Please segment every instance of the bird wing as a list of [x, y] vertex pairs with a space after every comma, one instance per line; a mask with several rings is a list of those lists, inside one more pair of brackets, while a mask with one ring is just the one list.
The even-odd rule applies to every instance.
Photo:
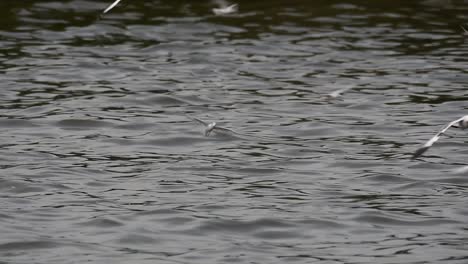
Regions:
[[227, 7], [231, 12], [237, 12], [238, 10], [238, 4], [233, 4]]
[[188, 117], [191, 118], [193, 120], [194, 120], [202, 124], [207, 127], [208, 125], [209, 124], [195, 117]]
[[216, 132], [216, 130], [221, 132], [233, 134], [240, 134], [236, 132], [233, 130], [222, 127], [216, 126], [212, 129], [215, 130]]
[[116, 6], [121, 0], [117, 0], [115, 1], [104, 10], [103, 13], [104, 14], [106, 13]]
[[213, 8], [212, 10], [215, 14], [216, 15], [222, 15], [234, 13], [238, 11], [238, 5], [236, 4], [232, 4], [232, 5], [224, 7], [218, 8]]
[[451, 122], [444, 127], [434, 136], [427, 141], [423, 146], [416, 150], [417, 151], [413, 154], [412, 159], [415, 159], [420, 156], [430, 148], [435, 142], [439, 140], [440, 136], [445, 133], [448, 129], [457, 123], [464, 119], [464, 117], [460, 118]]
[[209, 136], [210, 133], [216, 128], [217, 128], [216, 123], [217, 122], [207, 123], [195, 117], [186, 116], [193, 120], [198, 122], [204, 126], [205, 130], [204, 132], [205, 136]]
[[328, 94], [329, 97], [333, 97], [333, 98], [337, 97], [341, 95], [345, 92], [353, 88], [353, 86], [350, 86], [343, 88], [332, 92]]

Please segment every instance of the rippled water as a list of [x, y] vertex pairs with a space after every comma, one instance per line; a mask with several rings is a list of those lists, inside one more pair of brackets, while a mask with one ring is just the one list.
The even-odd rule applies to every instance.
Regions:
[[[0, 6], [1, 132], [0, 263], [466, 263], [468, 259], [468, 175], [453, 172], [467, 164], [468, 135], [454, 128], [418, 160], [410, 160], [411, 154], [446, 123], [468, 113], [468, 36], [459, 25], [468, 25], [468, 3], [464, 1], [239, 1], [239, 13], [223, 17], [213, 16], [211, 1], [124, 1], [103, 17], [98, 14], [112, 1], [1, 1]], [[204, 136], [204, 127], [191, 118], [195, 117], [235, 131]], [[334, 99], [326, 95], [338, 89], [350, 89]]]

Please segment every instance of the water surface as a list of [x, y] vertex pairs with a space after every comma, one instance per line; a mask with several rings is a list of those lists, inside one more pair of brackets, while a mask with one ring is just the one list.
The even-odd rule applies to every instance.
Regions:
[[[0, 208], [0, 258], [2, 263], [416, 263], [466, 263], [468, 256], [468, 231], [467, 227], [468, 175], [452, 172], [467, 164], [467, 131], [452, 129], [419, 160], [410, 160], [411, 154], [444, 124], [468, 113], [468, 36], [459, 25], [468, 25], [468, 3], [464, 1], [239, 1], [239, 13], [223, 17], [214, 16], [210, 9], [216, 6], [210, 1], [124, 1], [106, 15], [98, 16], [111, 1], [4, 1], [0, 3], [0, 70], [2, 75], [0, 105], [0, 190], [2, 201]], [[189, 117], [215, 122], [238, 133], [203, 135], [203, 127]], [[330, 92], [351, 88], [337, 98], [326, 97]]]

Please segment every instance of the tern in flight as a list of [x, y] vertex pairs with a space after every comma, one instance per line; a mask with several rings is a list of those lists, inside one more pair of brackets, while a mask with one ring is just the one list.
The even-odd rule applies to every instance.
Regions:
[[[212, 9], [215, 15], [224, 15], [234, 13], [238, 11], [238, 5], [236, 4], [229, 5], [223, 0], [216, 0], [214, 1], [218, 4], [219, 8], [214, 8]], [[103, 14], [105, 14], [115, 7], [121, 0], [116, 0], [106, 8], [103, 12]]]
[[449, 123], [444, 127], [434, 136], [426, 142], [423, 146], [416, 150], [417, 151], [413, 154], [412, 159], [416, 159], [429, 149], [440, 137], [443, 134], [451, 127], [458, 127], [463, 129], [468, 128], [468, 115], [466, 115], [462, 117]]
[[200, 123], [205, 126], [204, 136], [209, 136], [212, 131], [217, 131], [232, 134], [238, 134], [238, 133], [232, 130], [218, 126], [216, 122], [214, 122], [208, 123], [199, 119], [194, 117], [189, 117], [192, 119]]
[[215, 0], [215, 3], [218, 4], [219, 8], [213, 8], [212, 10], [215, 15], [225, 15], [237, 12], [238, 10], [238, 6], [237, 4], [233, 4], [229, 5], [226, 1], [222, 0]]
[[349, 90], [350, 90], [354, 87], [353, 86], [350, 86], [343, 88], [332, 92], [326, 95], [327, 98], [331, 99], [336, 98], [340, 96]]
[[218, 126], [216, 122], [214, 122], [208, 123], [197, 118], [189, 116], [186, 116], [189, 118], [202, 124], [205, 128], [204, 134], [205, 136], [209, 136], [212, 131], [219, 134], [228, 135], [238, 139], [251, 140], [260, 140], [263, 142], [284, 143], [287, 141], [282, 141], [281, 139], [277, 138], [270, 137], [258, 136], [251, 134], [240, 133], [230, 129]]
[[107, 13], [109, 11], [117, 5], [121, 0], [115, 0], [112, 4], [107, 7], [103, 12], [103, 14]]

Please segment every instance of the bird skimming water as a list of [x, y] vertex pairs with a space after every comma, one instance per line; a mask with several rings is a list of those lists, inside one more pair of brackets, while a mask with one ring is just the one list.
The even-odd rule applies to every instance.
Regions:
[[354, 87], [352, 86], [347, 86], [347, 87], [334, 91], [326, 95], [326, 98], [331, 99], [337, 98], [338, 97], [342, 95], [349, 90], [350, 90]]
[[115, 1], [104, 10], [103, 13], [104, 14], [106, 13], [116, 6], [121, 0], [117, 0]]
[[451, 127], [458, 127], [463, 129], [468, 128], [468, 115], [464, 116], [451, 122], [445, 126], [434, 136], [430, 139], [421, 147], [413, 154], [412, 159], [416, 159], [429, 149], [440, 137], [443, 134]]
[[217, 131], [232, 134], [239, 134], [234, 131], [229, 129], [218, 126], [216, 122], [214, 122], [208, 123], [199, 119], [194, 117], [189, 117], [192, 119], [200, 123], [205, 126], [204, 136], [209, 136], [212, 131]]
[[[238, 11], [238, 4], [233, 4], [229, 5], [226, 1], [222, 0], [215, 0], [215, 3], [220, 7], [218, 8], [213, 8], [212, 10], [215, 15], [225, 15], [234, 13]], [[121, 0], [116, 0], [106, 8], [103, 12], [103, 14], [105, 14], [115, 7]]]
[[215, 3], [218, 4], [219, 8], [213, 8], [212, 10], [215, 15], [225, 15], [234, 13], [238, 11], [238, 6], [237, 4], [233, 4], [229, 5], [226, 1], [222, 0], [215, 0]]

